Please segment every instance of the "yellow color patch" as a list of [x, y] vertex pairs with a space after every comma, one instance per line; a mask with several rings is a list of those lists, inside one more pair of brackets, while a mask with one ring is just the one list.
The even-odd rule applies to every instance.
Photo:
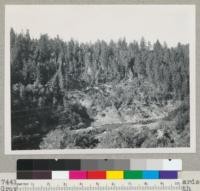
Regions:
[[106, 171], [106, 179], [123, 179], [124, 172], [122, 171]]

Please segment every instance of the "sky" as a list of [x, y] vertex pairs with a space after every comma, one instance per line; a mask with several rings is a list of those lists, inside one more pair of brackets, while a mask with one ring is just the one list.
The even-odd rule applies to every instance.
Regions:
[[6, 5], [6, 18], [5, 22], [7, 31], [9, 31], [10, 27], [13, 27], [16, 32], [24, 32], [29, 29], [31, 37], [35, 38], [39, 38], [40, 35], [46, 33], [53, 38], [59, 35], [59, 37], [66, 41], [70, 40], [72, 38], [81, 42], [93, 42], [98, 39], [108, 41], [112, 40], [116, 41], [120, 38], [125, 38], [129, 42], [136, 40], [136, 41], [140, 41], [141, 37], [144, 37], [147, 41], [154, 42], [159, 39], [161, 43], [166, 42], [170, 46], [176, 46], [178, 42], [185, 43], [190, 43], [193, 39], [195, 35], [195, 7], [192, 5]]

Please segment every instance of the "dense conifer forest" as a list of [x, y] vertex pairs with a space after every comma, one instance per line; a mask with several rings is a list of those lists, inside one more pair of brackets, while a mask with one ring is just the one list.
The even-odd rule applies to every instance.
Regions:
[[190, 139], [189, 106], [189, 44], [178, 43], [176, 47], [168, 47], [167, 43], [162, 43], [158, 40], [152, 44], [143, 37], [140, 42], [135, 41], [127, 42], [125, 38], [108, 42], [101, 40], [94, 42], [83, 43], [72, 39], [66, 42], [59, 37], [51, 38], [46, 34], [42, 34], [39, 39], [31, 38], [28, 30], [24, 33], [17, 33], [11, 28], [10, 36], [11, 94], [12, 143], [12, 149], [16, 150], [47, 149], [64, 149], [71, 148], [75, 149], [98, 148], [146, 148], [169, 147], [189, 147]]

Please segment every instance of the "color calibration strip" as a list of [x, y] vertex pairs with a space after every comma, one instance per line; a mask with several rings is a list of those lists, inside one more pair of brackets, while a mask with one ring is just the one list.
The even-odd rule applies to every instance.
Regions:
[[117, 180], [126, 179], [178, 179], [178, 171], [160, 171], [152, 170], [146, 171], [122, 170], [124, 171], [118, 170], [110, 170], [106, 171], [102, 170], [92, 171], [82, 171], [75, 170], [71, 171], [18, 171], [17, 174], [17, 179], [52, 179], [57, 180], [55, 179], [74, 180], [95, 179]]
[[83, 160], [77, 159], [63, 159], [59, 160], [47, 159], [19, 159], [17, 162], [17, 171], [39, 171], [37, 170], [59, 171], [66, 170], [64, 171], [79, 170], [84, 170], [88, 171], [95, 170], [116, 170], [120, 169], [127, 170], [154, 170], [161, 171], [159, 170], [166, 171], [181, 171], [182, 169], [182, 160], [178, 159], [129, 159], [131, 160], [125, 159], [121, 159], [115, 160], [109, 159], [102, 160], [104, 159], [87, 159]]

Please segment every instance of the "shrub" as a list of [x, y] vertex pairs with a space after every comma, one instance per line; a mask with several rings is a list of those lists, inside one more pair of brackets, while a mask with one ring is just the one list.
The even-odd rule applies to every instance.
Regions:
[[88, 148], [92, 148], [96, 147], [96, 146], [99, 142], [98, 140], [94, 138], [95, 137], [89, 134], [78, 134], [75, 138], [75, 146], [77, 146], [83, 149]]

